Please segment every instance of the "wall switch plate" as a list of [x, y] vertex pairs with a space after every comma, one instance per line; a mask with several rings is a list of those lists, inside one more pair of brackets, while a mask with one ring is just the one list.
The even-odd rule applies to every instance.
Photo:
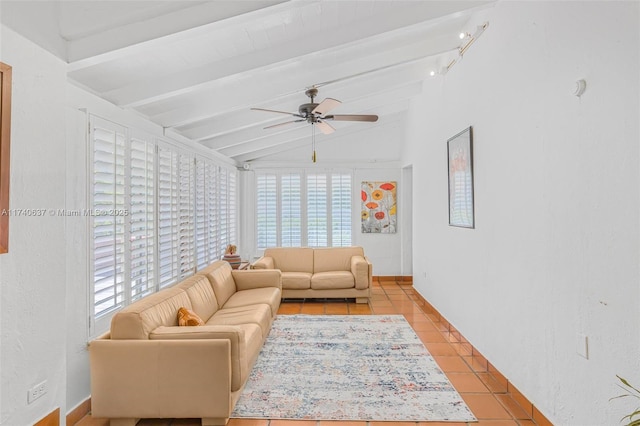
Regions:
[[577, 353], [581, 356], [586, 359], [588, 359], [588, 338], [585, 334], [578, 333], [577, 335], [576, 346]]
[[28, 404], [30, 404], [47, 393], [47, 381], [45, 380], [29, 389], [28, 392]]

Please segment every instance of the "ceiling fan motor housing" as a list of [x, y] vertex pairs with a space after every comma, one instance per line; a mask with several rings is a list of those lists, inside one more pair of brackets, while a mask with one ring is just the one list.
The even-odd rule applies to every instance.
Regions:
[[300, 115], [304, 117], [305, 118], [309, 119], [313, 117], [312, 111], [317, 107], [318, 103], [312, 103], [314, 102], [310, 103], [307, 103], [300, 105], [298, 110]]

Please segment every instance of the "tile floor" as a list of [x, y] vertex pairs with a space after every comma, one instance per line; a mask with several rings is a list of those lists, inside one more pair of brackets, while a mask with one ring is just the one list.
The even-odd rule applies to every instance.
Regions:
[[[281, 304], [279, 314], [369, 315], [382, 314], [403, 314], [410, 324], [478, 419], [478, 423], [430, 422], [404, 422], [302, 421], [231, 419], [227, 426], [474, 426], [529, 426], [538, 425], [527, 411], [507, 391], [508, 384], [500, 374], [489, 369], [487, 362], [478, 361], [472, 354], [471, 346], [455, 331], [451, 331], [437, 316], [427, 312], [424, 304], [414, 291], [411, 283], [391, 281], [375, 281], [373, 289], [373, 295], [368, 305], [351, 303], [344, 301], [286, 301]], [[200, 426], [199, 419], [142, 419], [137, 426]], [[88, 415], [75, 425], [82, 426], [108, 426], [108, 421]]]

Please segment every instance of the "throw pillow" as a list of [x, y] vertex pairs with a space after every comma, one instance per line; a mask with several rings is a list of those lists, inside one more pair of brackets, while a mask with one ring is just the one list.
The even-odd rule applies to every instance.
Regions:
[[205, 325], [204, 321], [194, 312], [192, 310], [182, 307], [178, 310], [178, 326], [200, 326]]

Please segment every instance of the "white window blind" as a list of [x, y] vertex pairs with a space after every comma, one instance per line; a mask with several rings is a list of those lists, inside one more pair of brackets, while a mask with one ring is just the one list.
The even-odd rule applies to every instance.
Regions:
[[130, 266], [131, 300], [134, 301], [155, 291], [156, 282], [155, 275], [155, 234], [156, 230], [155, 203], [156, 188], [155, 179], [155, 144], [147, 140], [132, 137], [130, 141], [130, 185], [129, 207], [130, 213], [129, 217], [130, 223]]
[[281, 241], [280, 245], [286, 247], [300, 247], [302, 244], [302, 221], [301, 198], [301, 175], [296, 173], [281, 175], [281, 206], [280, 210], [281, 236]]
[[229, 215], [228, 196], [229, 198], [228, 189], [229, 176], [225, 169], [218, 167], [218, 182], [219, 186], [218, 195], [218, 203], [220, 215], [219, 228], [219, 246], [221, 250], [224, 250], [228, 244], [230, 244], [229, 238], [230, 234], [229, 224]]
[[166, 287], [195, 272], [195, 252], [194, 213], [195, 209], [194, 202], [195, 169], [194, 156], [178, 152], [170, 148], [159, 147], [159, 191], [158, 206], [160, 219], [158, 228], [159, 238], [159, 253], [160, 287]]
[[269, 247], [274, 247], [278, 245], [277, 208], [278, 193], [277, 190], [277, 176], [274, 174], [258, 174], [256, 177], [256, 191], [257, 197], [256, 204], [257, 226], [257, 248], [262, 249]]
[[158, 225], [158, 250], [159, 272], [159, 284], [161, 288], [168, 286], [175, 282], [178, 278], [179, 258], [178, 252], [179, 240], [178, 225], [179, 221], [178, 200], [179, 157], [177, 153], [165, 148], [159, 148], [158, 153]]
[[228, 222], [228, 241], [233, 244], [237, 244], [237, 236], [236, 231], [237, 227], [237, 223], [236, 216], [237, 218], [236, 208], [237, 204], [236, 193], [236, 172], [234, 171], [227, 170], [228, 176], [228, 193], [227, 204], [228, 216], [227, 214]]
[[221, 258], [227, 245], [236, 243], [236, 178], [234, 172], [218, 166], [206, 160], [198, 158], [196, 162], [196, 184], [195, 191], [196, 243], [197, 269], [201, 269], [213, 261]]
[[204, 268], [209, 262], [209, 241], [211, 237], [208, 226], [210, 218], [210, 210], [208, 192], [210, 177], [210, 168], [207, 162], [196, 159], [196, 166], [195, 201], [196, 204], [195, 213], [196, 241], [195, 240], [196, 259], [196, 265], [198, 269]]
[[208, 169], [207, 182], [209, 186], [207, 192], [209, 218], [208, 233], [209, 237], [208, 244], [209, 261], [220, 259], [223, 254], [219, 241], [221, 214], [219, 207], [218, 192], [219, 185], [218, 166], [210, 163]]
[[277, 246], [293, 247], [300, 246], [322, 247], [331, 246], [350, 246], [352, 241], [352, 211], [351, 206], [352, 174], [348, 172], [335, 173], [331, 172], [281, 172], [260, 171], [256, 172], [257, 250]]
[[328, 244], [328, 221], [329, 223], [328, 213], [329, 209], [328, 202], [331, 199], [327, 197], [327, 174], [309, 174], [307, 177], [307, 241], [309, 247], [326, 247]]
[[179, 170], [178, 183], [179, 188], [178, 193], [178, 208], [179, 214], [178, 218], [179, 226], [177, 230], [179, 244], [178, 249], [180, 266], [179, 269], [180, 273], [178, 279], [181, 279], [191, 275], [195, 272], [195, 259], [194, 206], [195, 160], [193, 156], [181, 153], [178, 157]]
[[92, 216], [93, 260], [92, 268], [93, 280], [93, 307], [95, 316], [101, 316], [123, 306], [125, 299], [125, 214], [114, 214], [119, 210], [125, 210], [125, 151], [126, 129], [103, 120], [92, 120], [90, 129], [93, 146], [93, 169], [92, 196], [93, 210], [100, 213]]
[[332, 247], [347, 246], [351, 246], [352, 224], [351, 198], [352, 194], [351, 175], [348, 174], [335, 173], [331, 175], [331, 225]]

